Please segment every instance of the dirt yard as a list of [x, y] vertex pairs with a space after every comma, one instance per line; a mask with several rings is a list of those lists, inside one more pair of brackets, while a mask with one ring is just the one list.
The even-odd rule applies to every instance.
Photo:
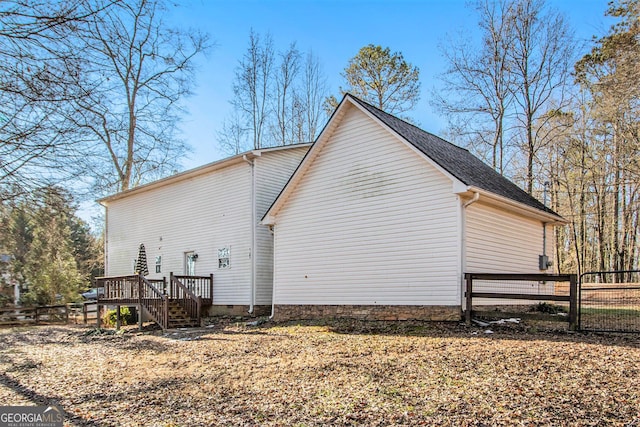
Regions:
[[322, 324], [248, 326], [244, 323], [230, 321], [193, 331], [141, 332], [132, 329], [122, 334], [105, 333], [82, 327], [41, 327], [0, 329], [0, 405], [28, 405], [57, 403], [64, 409], [68, 425], [110, 426], [402, 426], [429, 425], [460, 426], [640, 426], [640, 337], [593, 335], [543, 331], [525, 324], [492, 325], [490, 335], [482, 328], [453, 324], [386, 323], [345, 322]]

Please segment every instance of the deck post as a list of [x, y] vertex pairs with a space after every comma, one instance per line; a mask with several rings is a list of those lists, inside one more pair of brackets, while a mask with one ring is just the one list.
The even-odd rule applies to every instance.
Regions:
[[210, 276], [209, 289], [209, 296], [208, 296], [211, 301], [211, 304], [213, 304], [213, 276], [214, 276], [211, 272]]
[[121, 318], [120, 305], [117, 305], [116, 308], [116, 329], [117, 331], [120, 330], [121, 326]]
[[163, 314], [164, 319], [164, 323], [162, 326], [163, 329], [168, 329], [169, 325], [169, 310], [168, 299], [167, 294], [163, 295], [163, 308], [164, 316]]
[[138, 274], [138, 326], [140, 331], [141, 331], [143, 327], [143, 323], [142, 316], [143, 318], [142, 293], [142, 283], [143, 279], [141, 274]]
[[202, 302], [202, 298], [203, 297], [199, 296], [197, 298], [197, 322], [199, 327], [202, 326], [201, 321]]
[[466, 290], [465, 295], [466, 300], [465, 315], [465, 322], [467, 326], [471, 326], [472, 304], [472, 287], [473, 289], [472, 283], [473, 281], [471, 273], [465, 273]]
[[101, 327], [101, 315], [100, 304], [96, 302], [96, 326], [99, 330]]
[[173, 272], [170, 272], [169, 292], [169, 299], [172, 299], [173, 297], [173, 290], [174, 276]]
[[570, 297], [569, 320], [569, 326], [570, 330], [575, 331], [578, 326], [577, 322], [578, 318], [578, 309], [579, 311], [578, 302], [578, 283], [576, 274], [569, 274], [570, 288]]

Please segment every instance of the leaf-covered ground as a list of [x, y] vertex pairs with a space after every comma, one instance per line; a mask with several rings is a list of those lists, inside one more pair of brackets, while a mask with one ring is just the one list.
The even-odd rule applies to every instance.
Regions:
[[640, 426], [640, 336], [607, 336], [533, 330], [526, 325], [494, 325], [492, 334], [485, 334], [483, 329], [456, 324], [385, 323], [340, 322], [319, 324], [247, 326], [243, 323], [228, 322], [193, 331], [141, 332], [131, 329], [123, 334], [107, 334], [80, 327], [37, 327], [0, 330], [0, 405], [28, 405], [58, 403], [64, 409], [68, 425], [118, 426], [131, 425], [158, 426], [389, 426], [393, 425], [508, 426], [564, 425], [569, 426]]

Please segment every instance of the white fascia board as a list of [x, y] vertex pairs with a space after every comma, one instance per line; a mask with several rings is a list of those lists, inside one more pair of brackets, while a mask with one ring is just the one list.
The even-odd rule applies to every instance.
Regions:
[[189, 179], [198, 176], [242, 162], [245, 157], [249, 160], [260, 157], [265, 153], [276, 151], [285, 150], [308, 147], [312, 143], [302, 143], [283, 146], [255, 149], [213, 162], [173, 175], [121, 192], [96, 200], [97, 202], [105, 207], [108, 202], [116, 200], [145, 191], [174, 183], [185, 179]]
[[147, 191], [206, 174], [232, 165], [244, 162], [243, 155], [251, 158], [255, 157], [251, 151], [218, 161], [207, 164], [202, 166], [145, 184], [96, 200], [99, 204], [106, 206], [109, 202], [117, 200]]
[[[568, 223], [568, 221], [560, 216], [540, 210], [508, 198], [473, 186], [468, 186], [466, 192], [475, 193], [479, 193], [480, 197], [479, 202], [486, 203], [509, 210], [551, 225], [564, 225]], [[463, 192], [457, 193], [462, 195]]]
[[414, 152], [424, 159], [432, 166], [452, 181], [454, 190], [462, 186], [467, 187], [464, 183], [454, 176], [428, 156], [399, 134], [366, 109], [356, 102], [351, 99], [349, 95], [347, 95], [347, 99], [355, 106], [366, 115], [373, 120], [379, 125], [386, 130], [398, 140]]
[[[301, 180], [306, 171], [313, 162], [321, 150], [330, 138], [344, 116], [347, 102], [343, 101], [335, 111], [323, 129], [318, 137], [304, 157], [300, 164], [259, 224], [264, 225], [274, 225], [279, 211], [286, 202]], [[351, 106], [354, 103], [350, 102]]]

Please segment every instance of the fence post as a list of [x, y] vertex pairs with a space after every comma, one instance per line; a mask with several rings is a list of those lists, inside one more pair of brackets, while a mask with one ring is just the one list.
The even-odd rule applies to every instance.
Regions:
[[68, 324], [69, 322], [69, 308], [68, 304], [65, 304], [65, 324]]
[[465, 322], [469, 326], [471, 325], [472, 291], [472, 275], [469, 273], [465, 273], [466, 291], [465, 297], [466, 299]]
[[576, 274], [570, 274], [570, 297], [569, 320], [569, 326], [570, 330], [574, 331], [577, 329], [578, 309], [579, 311], [578, 302], [578, 283]]

